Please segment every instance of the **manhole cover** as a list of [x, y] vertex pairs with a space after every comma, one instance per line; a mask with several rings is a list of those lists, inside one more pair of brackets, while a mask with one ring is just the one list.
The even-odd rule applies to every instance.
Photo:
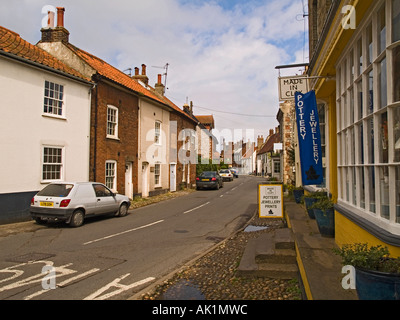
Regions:
[[186, 230], [174, 230], [175, 233], [187, 233], [190, 231]]
[[13, 257], [10, 259], [7, 260], [11, 262], [24, 263], [34, 261], [36, 261], [45, 260], [55, 256], [55, 254], [41, 253], [27, 253], [29, 254], [20, 255], [22, 256]]

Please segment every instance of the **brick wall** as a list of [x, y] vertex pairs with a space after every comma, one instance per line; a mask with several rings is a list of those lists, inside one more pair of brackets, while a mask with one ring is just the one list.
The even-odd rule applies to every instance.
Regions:
[[315, 51], [323, 30], [328, 17], [328, 14], [333, 2], [332, 0], [309, 0], [309, 26], [310, 60], [313, 56]]
[[[91, 122], [91, 141], [90, 164], [90, 180], [98, 182], [105, 183], [105, 164], [107, 160], [113, 160], [117, 162], [117, 189], [118, 193], [125, 194], [125, 172], [127, 163], [133, 163], [133, 182], [133, 194], [138, 193], [138, 127], [138, 98], [129, 92], [111, 85], [101, 80], [93, 91], [92, 97]], [[118, 139], [113, 139], [107, 138], [107, 109], [110, 104], [118, 109]], [[97, 103], [97, 120], [96, 117], [96, 101]]]

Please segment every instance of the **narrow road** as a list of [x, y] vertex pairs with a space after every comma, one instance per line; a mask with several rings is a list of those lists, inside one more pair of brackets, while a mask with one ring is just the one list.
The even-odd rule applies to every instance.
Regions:
[[70, 299], [83, 300], [127, 299], [135, 293], [182, 266], [233, 233], [247, 222], [255, 212], [257, 200], [257, 184], [262, 181], [258, 178], [245, 176], [230, 182], [226, 182], [224, 188], [217, 190], [201, 190], [185, 196], [133, 210], [126, 218], [105, 218], [89, 220], [80, 228], [73, 229], [61, 224], [53, 225], [33, 231], [27, 231], [6, 236], [0, 238], [0, 299], [21, 300], [39, 299], [54, 300]]

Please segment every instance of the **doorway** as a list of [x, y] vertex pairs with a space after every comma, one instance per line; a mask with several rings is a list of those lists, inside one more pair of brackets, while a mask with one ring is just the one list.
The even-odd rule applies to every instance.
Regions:
[[176, 192], [176, 163], [171, 163], [170, 166], [170, 192]]
[[129, 197], [131, 199], [133, 199], [133, 181], [132, 183], [133, 175], [133, 163], [131, 162], [127, 162], [125, 166], [126, 167], [125, 176], [125, 195]]
[[147, 162], [143, 162], [142, 165], [142, 197], [145, 198], [149, 197], [149, 183], [148, 185], [149, 177], [149, 163]]

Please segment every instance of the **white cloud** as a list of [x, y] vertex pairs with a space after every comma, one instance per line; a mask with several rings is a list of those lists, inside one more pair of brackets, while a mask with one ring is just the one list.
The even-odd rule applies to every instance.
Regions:
[[[127, 0], [106, 1], [102, 0], [72, 0], [68, 1], [36, 0], [14, 1], [1, 1], [0, 19], [2, 25], [20, 34], [28, 41], [35, 43], [40, 39], [41, 9], [46, 4], [65, 7], [65, 26], [71, 32], [70, 41], [77, 46], [98, 56], [122, 70], [146, 64], [151, 85], [155, 84], [157, 73], [163, 73], [162, 69], [152, 67], [169, 64], [167, 95], [178, 105], [182, 106], [187, 97], [197, 106], [228, 112], [274, 116], [270, 118], [244, 117], [214, 112], [217, 128], [254, 128], [257, 134], [263, 132], [265, 136], [270, 129], [278, 125], [275, 118], [279, 106], [277, 82], [278, 73], [275, 69], [275, 65], [303, 62], [303, 51], [304, 23], [296, 20], [296, 16], [303, 13], [301, 0], [250, 0], [246, 1], [162, 0], [131, 1]], [[209, 114], [211, 111], [194, 107], [197, 114]], [[236, 5], [227, 10], [227, 6], [231, 3]]]

